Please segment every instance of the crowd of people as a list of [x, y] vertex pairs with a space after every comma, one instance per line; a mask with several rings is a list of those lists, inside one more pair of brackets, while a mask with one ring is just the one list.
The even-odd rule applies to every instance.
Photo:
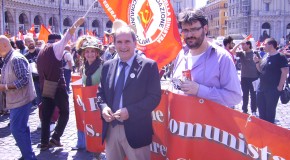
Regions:
[[[151, 113], [159, 104], [161, 97], [160, 74], [156, 62], [148, 58], [142, 53], [136, 49], [136, 28], [117, 19], [113, 24], [113, 42], [105, 48], [101, 41], [95, 37], [86, 35], [79, 37], [76, 43], [69, 43], [77, 28], [85, 22], [83, 17], [78, 19], [64, 35], [49, 34], [47, 44], [36, 45], [37, 41], [31, 36], [27, 35], [23, 41], [19, 40], [15, 43], [3, 35], [0, 36], [0, 52], [2, 68], [0, 89], [1, 95], [4, 100], [0, 107], [2, 115], [10, 110], [10, 129], [22, 154], [21, 159], [36, 159], [31, 146], [30, 130], [28, 124], [28, 118], [32, 106], [38, 106], [39, 110], [41, 134], [41, 141], [40, 150], [45, 151], [54, 146], [61, 147], [60, 139], [66, 127], [69, 117], [69, 99], [71, 74], [78, 71], [82, 78], [83, 87], [88, 86], [98, 85], [98, 89], [96, 94], [101, 112], [103, 125], [102, 140], [106, 142], [105, 151], [108, 160], [122, 159], [126, 156], [129, 160], [134, 159], [150, 159], [150, 145], [152, 141], [153, 131]], [[259, 48], [259, 51], [254, 51], [251, 41], [246, 39], [235, 45], [230, 35], [223, 40], [224, 47], [211, 43], [207, 37], [208, 31], [208, 20], [201, 10], [187, 9], [178, 14], [178, 21], [184, 41], [184, 46], [174, 61], [165, 68], [164, 76], [172, 78], [172, 82], [178, 81], [173, 92], [189, 96], [195, 96], [216, 102], [227, 107], [233, 108], [242, 101], [242, 107], [243, 113], [248, 114], [249, 94], [251, 102], [251, 114], [271, 123], [275, 122], [276, 107], [282, 90], [285, 84], [289, 70], [287, 59], [288, 53], [287, 49], [279, 48], [276, 40], [272, 38], [265, 39], [264, 46]], [[72, 146], [72, 149], [84, 149], [86, 145], [84, 132], [77, 130], [78, 140], [76, 146]], [[236, 61], [234, 57], [239, 57], [241, 62], [241, 82], [238, 77], [235, 65]], [[55, 128], [51, 129], [51, 124], [57, 123]], [[258, 87], [252, 84], [259, 81]]]

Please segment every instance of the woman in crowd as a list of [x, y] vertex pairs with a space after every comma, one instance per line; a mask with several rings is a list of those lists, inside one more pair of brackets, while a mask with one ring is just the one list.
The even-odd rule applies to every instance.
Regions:
[[[83, 61], [81, 71], [83, 86], [91, 86], [99, 84], [100, 80], [101, 70], [102, 70], [103, 62], [101, 58], [100, 58], [102, 50], [102, 46], [100, 41], [94, 37], [90, 36], [82, 36], [77, 40], [76, 45], [76, 49], [80, 54], [82, 57]], [[71, 148], [74, 149], [84, 149], [86, 146], [85, 140], [85, 136], [84, 132], [80, 131], [78, 131], [78, 139], [76, 147]]]

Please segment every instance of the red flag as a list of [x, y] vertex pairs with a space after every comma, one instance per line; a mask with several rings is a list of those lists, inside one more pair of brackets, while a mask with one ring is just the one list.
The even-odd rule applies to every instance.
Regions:
[[32, 25], [28, 32], [33, 34], [33, 37], [36, 37], [35, 28], [33, 23]]
[[52, 32], [51, 27], [52, 26], [48, 25], [47, 29], [51, 34]]
[[48, 39], [48, 35], [50, 34], [49, 30], [43, 25], [41, 25], [39, 33], [39, 37], [37, 38], [40, 40], [44, 40], [47, 44]]
[[261, 46], [260, 40], [259, 40], [256, 42], [256, 46], [259, 47]]
[[263, 41], [260, 46], [260, 47], [264, 47], [265, 45], [265, 41]]
[[109, 44], [108, 38], [107, 35], [104, 35], [103, 44], [105, 45]]
[[24, 37], [22, 33], [20, 32], [18, 32], [18, 37], [16, 37], [20, 40], [24, 40]]
[[249, 41], [251, 37], [252, 39], [252, 34], [249, 35], [244, 39], [248, 41], [248, 39]]
[[108, 42], [109, 44], [113, 43], [113, 36], [111, 34], [109, 37], [109, 41]]
[[120, 1], [112, 0], [99, 0], [100, 3], [112, 22], [116, 19], [120, 19], [136, 27], [137, 29], [137, 41], [138, 45], [137, 48], [145, 53], [146, 56], [156, 61], [158, 64], [159, 69], [174, 60], [176, 56], [182, 47], [175, 15], [174, 11], [171, 4], [170, 5], [170, 0], [156, 1], [148, 1], [150, 0], [140, 1], [124, 0]]
[[91, 30], [90, 32], [87, 28], [86, 33], [88, 35], [93, 36], [94, 35]]

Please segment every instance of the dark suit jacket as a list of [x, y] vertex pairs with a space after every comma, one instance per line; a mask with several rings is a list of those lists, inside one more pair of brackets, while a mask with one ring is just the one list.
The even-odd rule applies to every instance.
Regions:
[[[123, 107], [127, 108], [129, 115], [129, 119], [124, 121], [125, 134], [129, 144], [133, 148], [139, 148], [148, 145], [152, 142], [152, 137], [153, 133], [151, 113], [157, 106], [159, 104], [161, 97], [161, 90], [160, 81], [157, 64], [154, 61], [147, 58], [143, 58], [137, 55], [134, 59], [131, 67], [124, 87], [123, 94]], [[97, 95], [98, 99], [98, 105], [102, 111], [105, 106], [107, 106], [111, 108], [113, 103], [114, 89], [115, 79], [115, 75], [118, 65], [118, 59], [112, 59], [105, 63], [102, 69], [101, 77], [101, 81], [99, 86]], [[107, 132], [109, 125], [102, 117], [103, 122], [102, 137], [102, 143], [106, 137]], [[134, 74], [136, 77], [129, 76]]]

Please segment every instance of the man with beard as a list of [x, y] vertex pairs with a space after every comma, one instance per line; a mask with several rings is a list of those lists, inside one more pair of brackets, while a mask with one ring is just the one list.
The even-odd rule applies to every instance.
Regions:
[[27, 52], [23, 54], [26, 57], [29, 62], [32, 69], [33, 83], [34, 81], [35, 90], [37, 94], [37, 96], [35, 100], [33, 101], [33, 105], [39, 105], [41, 101], [41, 94], [39, 84], [39, 77], [36, 68], [36, 62], [38, 54], [40, 50], [40, 49], [35, 47], [35, 42], [32, 36], [26, 36], [24, 40], [25, 44], [28, 48]]
[[179, 93], [191, 96], [195, 96], [213, 101], [228, 107], [236, 105], [241, 102], [242, 96], [240, 84], [233, 61], [225, 49], [207, 41], [206, 35], [208, 31], [208, 21], [201, 10], [186, 9], [178, 15], [178, 19], [186, 45], [180, 52], [175, 61], [173, 72], [173, 79], [180, 79], [181, 83], [179, 87], [176, 87], [181, 91], [175, 90], [178, 94]]
[[233, 38], [230, 36], [228, 36], [224, 38], [223, 42], [225, 49], [229, 52], [231, 56], [233, 61], [236, 63], [235, 59], [234, 58], [234, 53], [237, 48], [236, 46], [235, 48], [235, 43], [233, 42]]

